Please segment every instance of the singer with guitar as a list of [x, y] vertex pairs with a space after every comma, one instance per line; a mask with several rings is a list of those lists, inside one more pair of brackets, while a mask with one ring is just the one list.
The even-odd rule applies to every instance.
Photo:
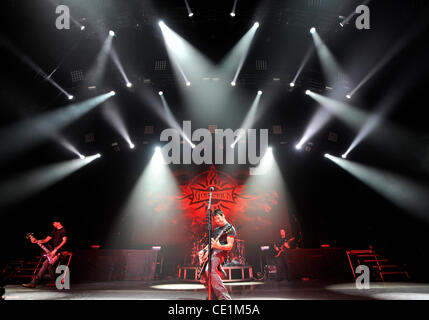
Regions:
[[37, 284], [42, 278], [47, 268], [50, 275], [51, 281], [55, 281], [55, 267], [58, 260], [59, 250], [65, 245], [67, 241], [67, 237], [66, 230], [62, 224], [60, 218], [54, 218], [53, 225], [54, 228], [50, 235], [48, 235], [45, 239], [41, 240], [36, 240], [31, 234], [29, 237], [32, 243], [38, 244], [41, 248], [45, 250], [47, 248], [42, 244], [52, 241], [51, 243], [53, 247], [50, 251], [47, 252], [45, 262], [44, 260], [43, 264], [35, 278], [33, 278], [31, 282], [27, 284], [23, 284], [24, 287], [31, 288], [35, 288]]
[[295, 239], [294, 237], [289, 239], [286, 238], [286, 233], [285, 229], [280, 229], [280, 238], [274, 244], [276, 262], [277, 274], [277, 281], [285, 280], [290, 281], [289, 269], [288, 268], [287, 254], [292, 245], [292, 243]]
[[[234, 226], [227, 221], [221, 209], [215, 209], [212, 215], [214, 223], [218, 226], [213, 230], [213, 237], [211, 240], [212, 255], [211, 256], [211, 285], [214, 298], [218, 300], [231, 300], [231, 298], [223, 283], [222, 279], [219, 273], [225, 275], [221, 265], [225, 259], [227, 252], [233, 248], [236, 232]], [[208, 290], [208, 262], [207, 264], [208, 244], [204, 249], [199, 252], [200, 268], [202, 268], [201, 277], [201, 281]]]

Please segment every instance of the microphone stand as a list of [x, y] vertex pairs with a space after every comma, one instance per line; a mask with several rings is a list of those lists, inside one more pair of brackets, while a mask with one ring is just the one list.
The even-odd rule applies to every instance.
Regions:
[[208, 295], [208, 300], [212, 300], [211, 293], [212, 286], [211, 285], [211, 267], [212, 263], [211, 258], [212, 253], [211, 251], [212, 227], [211, 218], [212, 220], [211, 213], [211, 203], [212, 193], [214, 189], [213, 187], [210, 187], [210, 192], [208, 208], [208, 216], [209, 214], [208, 221], [208, 290], [209, 288]]

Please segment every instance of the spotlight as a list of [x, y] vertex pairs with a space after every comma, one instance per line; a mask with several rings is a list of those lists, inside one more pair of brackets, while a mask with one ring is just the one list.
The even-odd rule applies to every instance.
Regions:
[[191, 82], [187, 81], [186, 84], [186, 86], [190, 86], [191, 84]]
[[159, 91], [158, 93], [161, 97], [163, 95], [163, 91]]
[[194, 149], [195, 148], [195, 144], [191, 143], [191, 148]]
[[128, 88], [132, 87], [132, 83], [128, 82], [127, 81], [126, 85]]
[[165, 26], [165, 24], [161, 19], [158, 23], [159, 26], [161, 27]]
[[84, 159], [87, 158], [83, 155], [81, 154], [79, 155], [80, 159]]
[[230, 15], [231, 17], [235, 17], [235, 13], [233, 12], [231, 12]]
[[302, 145], [298, 144], [294, 147], [298, 150], [300, 150], [302, 147]]
[[109, 35], [113, 37], [114, 35], [115, 37], [115, 32], [111, 30], [109, 31]]
[[294, 81], [293, 83], [292, 81], [290, 84], [290, 87], [294, 87], [295, 85]]
[[231, 84], [231, 86], [236, 86], [236, 82], [232, 81]]
[[157, 152], [161, 151], [161, 149], [158, 145], [156, 148], [155, 146], [155, 151]]
[[132, 142], [130, 145], [131, 150], [132, 149], [136, 148], [135, 147], [135, 146]]
[[346, 153], [345, 155], [344, 153], [341, 157], [344, 159], [348, 158], [347, 157]]
[[327, 152], [324, 156], [326, 158], [328, 158], [330, 156]]
[[310, 30], [310, 33], [313, 34], [316, 32], [316, 28], [314, 27], [313, 26]]
[[344, 27], [344, 24], [341, 22], [338, 24], [342, 27]]
[[351, 99], [351, 95], [349, 94], [347, 94], [346, 97], [347, 99]]
[[101, 156], [101, 154], [99, 153], [95, 155], [95, 158], [100, 158]]
[[80, 29], [81, 31], [85, 30], [85, 26], [83, 24]]
[[263, 92], [260, 90], [258, 91], [258, 95], [262, 95]]
[[190, 17], [192, 17], [194, 15], [191, 11], [188, 15]]
[[255, 22], [254, 25], [255, 28], [258, 28], [259, 26], [259, 22]]
[[73, 95], [69, 95], [68, 98], [69, 100], [73, 100], [74, 98], [74, 96]]
[[110, 91], [110, 95], [114, 96], [116, 93], [115, 91]]
[[306, 90], [305, 93], [306, 95], [310, 95], [311, 91], [310, 90]]

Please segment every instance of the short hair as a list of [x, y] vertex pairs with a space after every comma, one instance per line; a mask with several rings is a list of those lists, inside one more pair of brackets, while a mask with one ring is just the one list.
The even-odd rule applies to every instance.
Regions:
[[54, 216], [53, 218], [52, 216], [52, 222], [58, 222], [62, 224], [64, 222], [62, 218], [58, 216]]
[[217, 208], [219, 209], [215, 209], [212, 215], [213, 217], [213, 218], [217, 215], [222, 215], [220, 216], [224, 217], [224, 214], [221, 209]]

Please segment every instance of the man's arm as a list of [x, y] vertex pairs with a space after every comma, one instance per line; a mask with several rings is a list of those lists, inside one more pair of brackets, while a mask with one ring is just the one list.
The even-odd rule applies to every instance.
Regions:
[[63, 237], [63, 239], [61, 243], [55, 248], [54, 249], [54, 250], [50, 253], [54, 255], [67, 241], [67, 237]]
[[41, 240], [36, 240], [35, 243], [43, 244], [51, 240], [52, 238], [51, 236], [47, 236], [45, 239]]
[[231, 236], [228, 236], [227, 239], [227, 244], [223, 245], [220, 244], [219, 241], [214, 242], [216, 241], [213, 238], [212, 240], [212, 247], [218, 249], [222, 250], [229, 251], [233, 248], [235, 238]]

